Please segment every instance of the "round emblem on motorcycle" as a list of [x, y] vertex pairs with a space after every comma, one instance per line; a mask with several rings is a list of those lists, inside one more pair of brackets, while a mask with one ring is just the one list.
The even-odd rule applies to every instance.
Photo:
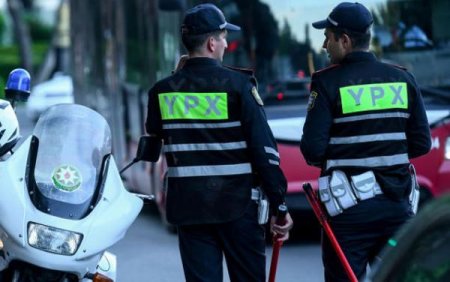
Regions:
[[56, 188], [65, 191], [71, 192], [79, 188], [81, 184], [82, 180], [81, 174], [77, 168], [70, 165], [63, 165], [58, 167], [53, 171], [52, 176], [52, 181]]

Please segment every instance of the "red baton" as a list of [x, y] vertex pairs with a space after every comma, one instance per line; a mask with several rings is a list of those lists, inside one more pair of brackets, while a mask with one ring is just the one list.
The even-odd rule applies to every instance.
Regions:
[[348, 277], [351, 282], [359, 282], [355, 275], [350, 265], [335, 236], [329, 224], [327, 215], [324, 211], [315, 191], [311, 187], [310, 183], [303, 183], [303, 190], [305, 191], [308, 201], [312, 207], [315, 214], [319, 222], [320, 223], [332, 244], [332, 245], [336, 252], [343, 266]]
[[[273, 238], [273, 249], [270, 268], [269, 277], [268, 282], [275, 282], [275, 279], [278, 261], [280, 249], [283, 243], [284, 242], [278, 240], [279, 236], [275, 235]], [[275, 223], [278, 225], [284, 225], [285, 223], [285, 217], [287, 213], [287, 206], [283, 204], [282, 204], [278, 206], [277, 214], [277, 218]]]

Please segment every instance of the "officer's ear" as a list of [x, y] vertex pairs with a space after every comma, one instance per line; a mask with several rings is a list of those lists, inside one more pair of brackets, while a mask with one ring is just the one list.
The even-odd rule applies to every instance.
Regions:
[[208, 51], [213, 52], [215, 51], [216, 45], [215, 46], [216, 42], [214, 36], [209, 36], [206, 42], [206, 46], [208, 50]]
[[349, 35], [345, 33], [344, 32], [341, 36], [342, 44], [345, 49], [351, 49], [352, 47], [352, 43], [351, 39]]

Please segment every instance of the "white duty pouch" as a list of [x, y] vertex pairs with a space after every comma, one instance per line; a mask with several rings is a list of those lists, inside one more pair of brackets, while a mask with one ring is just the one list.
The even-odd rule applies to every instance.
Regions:
[[354, 195], [350, 184], [346, 175], [343, 171], [338, 170], [334, 170], [332, 173], [330, 183], [330, 190], [332, 194], [336, 199], [339, 204], [342, 208], [342, 209], [346, 209], [353, 206], [357, 204], [357, 201]]
[[[266, 196], [262, 190], [262, 189], [258, 187], [258, 188], [252, 190], [254, 190], [258, 191], [258, 193], [255, 193], [252, 191], [252, 199], [256, 200], [258, 205], [258, 224], [263, 225], [267, 223], [268, 222], [269, 210], [269, 203]], [[253, 194], [257, 194], [257, 198], [253, 197]]]
[[329, 186], [329, 176], [322, 176], [324, 177], [320, 177], [318, 181], [319, 185], [319, 197], [322, 203], [324, 204], [327, 211], [330, 216], [334, 216], [339, 214], [343, 212], [342, 208], [339, 205], [336, 200], [332, 195]]
[[410, 202], [412, 212], [415, 214], [417, 213], [420, 196], [420, 187], [418, 183], [415, 168], [412, 164], [410, 164], [409, 169], [411, 176], [411, 191], [409, 197], [409, 204]]
[[354, 193], [356, 197], [360, 200], [364, 200], [369, 199], [375, 197], [375, 195], [382, 194], [382, 191], [376, 180], [375, 176], [373, 171], [368, 171], [358, 175], [351, 176], [351, 182]]

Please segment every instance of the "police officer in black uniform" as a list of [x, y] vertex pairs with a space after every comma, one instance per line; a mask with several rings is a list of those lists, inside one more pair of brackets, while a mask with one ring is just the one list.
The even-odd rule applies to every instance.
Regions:
[[[382, 63], [368, 50], [371, 36], [370, 30], [373, 21], [371, 13], [361, 4], [344, 2], [335, 7], [325, 20], [313, 23], [313, 27], [325, 30], [325, 40], [323, 46], [328, 52], [332, 65], [313, 74], [309, 104], [300, 147], [307, 162], [322, 169], [319, 181], [319, 194], [331, 216], [331, 226], [356, 276], [360, 279], [364, 276], [367, 264], [372, 261], [391, 235], [406, 221], [413, 215], [409, 197], [417, 194], [411, 193], [416, 187], [412, 176], [413, 170], [408, 160], [425, 154], [430, 150], [431, 143], [429, 127], [420, 91], [413, 76], [402, 67]], [[348, 281], [345, 272], [328, 239], [322, 236], [323, 261], [326, 281]]]
[[[186, 281], [223, 281], [222, 257], [225, 256], [231, 281], [265, 281], [265, 250], [264, 227], [258, 223], [258, 202], [264, 191], [273, 210], [285, 201], [286, 180], [279, 166], [280, 159], [274, 138], [268, 125], [252, 72], [235, 70], [222, 66], [222, 58], [227, 45], [226, 37], [227, 31], [240, 30], [238, 26], [227, 23], [221, 11], [212, 4], [201, 4], [187, 11], [181, 29], [183, 42], [190, 56], [181, 68], [172, 75], [156, 83], [149, 93], [148, 115], [146, 123], [147, 132], [156, 139], [163, 139], [164, 150], [168, 165], [167, 220], [178, 227], [179, 245]], [[292, 223], [291, 217], [287, 213], [284, 225], [275, 225], [272, 217], [272, 231], [287, 240]]]

